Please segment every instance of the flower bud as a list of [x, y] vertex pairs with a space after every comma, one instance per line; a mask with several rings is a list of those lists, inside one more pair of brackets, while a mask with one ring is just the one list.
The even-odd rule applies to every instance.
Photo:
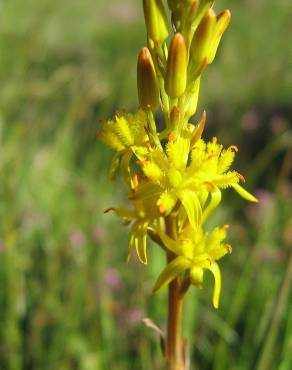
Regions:
[[196, 112], [198, 103], [200, 87], [200, 77], [199, 77], [195, 80], [193, 88], [191, 92], [191, 96], [185, 113], [187, 117], [189, 117], [193, 116]]
[[188, 13], [187, 20], [190, 27], [195, 18], [198, 12], [199, 6], [199, 0], [193, 0], [190, 5], [190, 8]]
[[150, 52], [148, 48], [145, 47], [141, 49], [138, 57], [137, 70], [137, 82], [139, 102], [142, 109], [145, 110], [151, 109], [153, 111], [158, 107], [159, 103], [159, 91], [157, 83], [155, 69], [153, 61]]
[[180, 33], [176, 33], [173, 38], [170, 47], [167, 64], [165, 82], [165, 89], [168, 95], [174, 98], [181, 96], [184, 92], [186, 87], [187, 79], [187, 67], [188, 57], [186, 45], [183, 37]]
[[221, 38], [223, 34], [227, 28], [230, 22], [231, 18], [231, 14], [229, 10], [224, 10], [223, 12], [219, 14], [216, 18], [217, 20], [215, 28], [215, 33], [213, 41], [208, 57], [208, 64], [212, 63], [215, 57]]
[[154, 41], [163, 42], [168, 36], [168, 25], [167, 18], [163, 4], [161, 0], [143, 0], [143, 4], [144, 14], [147, 31], [148, 37]]
[[193, 37], [190, 49], [190, 55], [192, 62], [198, 64], [202, 63], [204, 59], [208, 56], [213, 39], [216, 22], [216, 16], [213, 10], [209, 9], [205, 16], [200, 23]]

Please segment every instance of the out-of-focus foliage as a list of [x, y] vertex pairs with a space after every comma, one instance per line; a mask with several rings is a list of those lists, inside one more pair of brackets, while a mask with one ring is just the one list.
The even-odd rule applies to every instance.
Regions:
[[[119, 106], [132, 109], [137, 103], [135, 66], [138, 49], [144, 45], [142, 10], [139, 1], [72, 0], [10, 0], [1, 2], [0, 13], [0, 270], [0, 369], [11, 370], [68, 370], [137, 369], [162, 368], [156, 336], [141, 325], [142, 317], [149, 316], [163, 327], [165, 316], [166, 291], [151, 297], [151, 288], [164, 260], [155, 253], [151, 270], [134, 263], [126, 265], [127, 234], [114, 217], [102, 213], [105, 206], [121, 197], [118, 185], [109, 186], [104, 169], [110, 157], [104, 146], [95, 140], [98, 119], [109, 116]], [[248, 189], [254, 189], [261, 204], [248, 206], [231, 193], [223, 209], [213, 217], [224, 223], [232, 222], [230, 243], [234, 246], [233, 257], [224, 262], [224, 288], [220, 310], [215, 312], [209, 303], [213, 283], [206, 280], [210, 295], [193, 291], [186, 310], [185, 331], [189, 334], [194, 368], [205, 369], [263, 370], [270, 369], [289, 370], [292, 362], [292, 306], [291, 301], [292, 261], [292, 181], [291, 86], [292, 82], [290, 46], [292, 4], [289, 0], [274, 1], [268, 0], [231, 2], [218, 0], [221, 9], [224, 5], [231, 8], [233, 20], [218, 54], [216, 62], [208, 69], [201, 104], [207, 109], [209, 137], [215, 134], [227, 145], [236, 144], [240, 148], [236, 167], [249, 178]]]

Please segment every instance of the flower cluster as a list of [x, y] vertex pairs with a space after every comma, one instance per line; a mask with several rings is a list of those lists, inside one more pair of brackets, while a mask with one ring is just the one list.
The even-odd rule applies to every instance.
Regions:
[[[207, 114], [203, 112], [197, 124], [190, 123], [190, 118], [196, 113], [201, 77], [207, 65], [213, 61], [222, 36], [229, 23], [231, 15], [228, 9], [216, 15], [212, 7], [214, 1], [204, 0], [188, 0], [168, 1], [174, 35], [170, 37], [167, 16], [161, 0], [144, 0], [143, 4], [147, 33], [147, 45], [139, 53], [137, 67], [137, 83], [140, 108], [136, 114], [117, 113], [112, 120], [102, 122], [99, 138], [116, 152], [113, 158], [110, 171], [111, 178], [119, 170], [125, 182], [131, 207], [127, 208], [109, 208], [131, 226], [128, 256], [129, 260], [134, 249], [139, 259], [143, 264], [147, 264], [147, 241], [149, 237], [165, 250], [169, 262], [158, 278], [154, 287], [154, 291], [168, 284], [175, 278], [179, 278], [182, 286], [192, 285], [202, 287], [204, 270], [211, 271], [215, 279], [213, 298], [213, 306], [218, 308], [221, 285], [220, 269], [216, 261], [232, 250], [230, 245], [225, 243], [227, 224], [210, 232], [205, 231], [205, 223], [212, 212], [220, 203], [222, 190], [230, 186], [245, 199], [252, 202], [258, 201], [238, 183], [245, 180], [237, 171], [230, 170], [237, 149], [235, 145], [224, 149], [214, 137], [209, 143], [202, 139]], [[164, 115], [164, 127], [158, 131], [155, 114], [159, 106]]]

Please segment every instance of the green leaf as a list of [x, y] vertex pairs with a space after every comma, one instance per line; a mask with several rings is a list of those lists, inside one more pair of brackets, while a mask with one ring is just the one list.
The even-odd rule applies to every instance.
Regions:
[[161, 288], [167, 285], [173, 280], [182, 272], [192, 266], [192, 261], [189, 260], [184, 257], [178, 256], [180, 257], [175, 258], [172, 262], [170, 262], [162, 272], [158, 278], [153, 289], [153, 293], [157, 291]]

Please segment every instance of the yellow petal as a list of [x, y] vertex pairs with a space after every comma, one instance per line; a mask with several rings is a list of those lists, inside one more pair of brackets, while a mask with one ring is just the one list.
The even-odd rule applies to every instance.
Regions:
[[125, 181], [130, 188], [131, 186], [131, 180], [130, 165], [130, 161], [132, 156], [132, 152], [131, 151], [127, 151], [121, 156], [120, 169], [122, 175]]
[[232, 151], [232, 148], [228, 148], [228, 149], [222, 151], [218, 161], [218, 173], [221, 174], [222, 174], [229, 169], [234, 160], [235, 153], [233, 149]]
[[221, 200], [221, 191], [216, 186], [216, 189], [210, 193], [211, 195], [211, 199], [207, 207], [204, 211], [202, 217], [202, 222], [203, 222], [207, 219], [210, 214], [219, 204]]
[[163, 180], [163, 173], [160, 168], [157, 164], [151, 161], [147, 161], [142, 167], [143, 173], [144, 171], [145, 176], [154, 182], [158, 182], [158, 183]]
[[172, 252], [177, 255], [181, 255], [182, 253], [182, 249], [179, 242], [176, 241], [171, 238], [163, 232], [160, 230], [158, 230], [158, 234], [165, 247]]
[[182, 272], [187, 269], [191, 267], [192, 263], [192, 262], [184, 257], [179, 257], [175, 258], [172, 262], [170, 262], [162, 272], [158, 278], [153, 289], [153, 293], [157, 291], [161, 288], [167, 285], [173, 280]]
[[213, 306], [217, 309], [219, 306], [219, 301], [221, 289], [221, 274], [220, 269], [217, 263], [213, 262], [208, 266], [207, 264], [206, 268], [210, 270], [212, 273], [214, 277], [214, 281], [213, 298]]
[[113, 129], [116, 135], [125, 146], [130, 146], [134, 144], [134, 139], [133, 135], [131, 131], [130, 125], [126, 117], [124, 116], [115, 116], [115, 121], [113, 125]]
[[193, 192], [189, 190], [183, 190], [179, 192], [178, 193], [178, 197], [181, 201], [184, 208], [188, 216], [189, 221], [191, 225], [194, 229], [196, 229], [200, 226], [202, 218], [202, 212], [201, 205], [195, 192]]
[[142, 221], [137, 221], [133, 224], [131, 232], [132, 233], [131, 242], [131, 249], [135, 246], [138, 258], [142, 264], [147, 264], [147, 255], [146, 251], [147, 243], [147, 232], [148, 222]]
[[238, 184], [232, 184], [232, 186], [237, 193], [243, 198], [251, 202], [258, 202], [258, 199], [256, 198], [242, 187]]
[[142, 264], [147, 264], [147, 254], [146, 250], [147, 246], [147, 236], [145, 233], [144, 235], [140, 235], [140, 236], [136, 238], [136, 250], [138, 258]]
[[116, 177], [115, 176], [120, 164], [120, 156], [117, 152], [117, 154], [115, 154], [111, 161], [109, 173], [109, 177], [111, 181], [112, 180]]
[[173, 193], [169, 192], [163, 192], [160, 197], [157, 203], [158, 206], [161, 213], [165, 214], [163, 215], [167, 215], [171, 212], [175, 205], [177, 201], [177, 197]]

